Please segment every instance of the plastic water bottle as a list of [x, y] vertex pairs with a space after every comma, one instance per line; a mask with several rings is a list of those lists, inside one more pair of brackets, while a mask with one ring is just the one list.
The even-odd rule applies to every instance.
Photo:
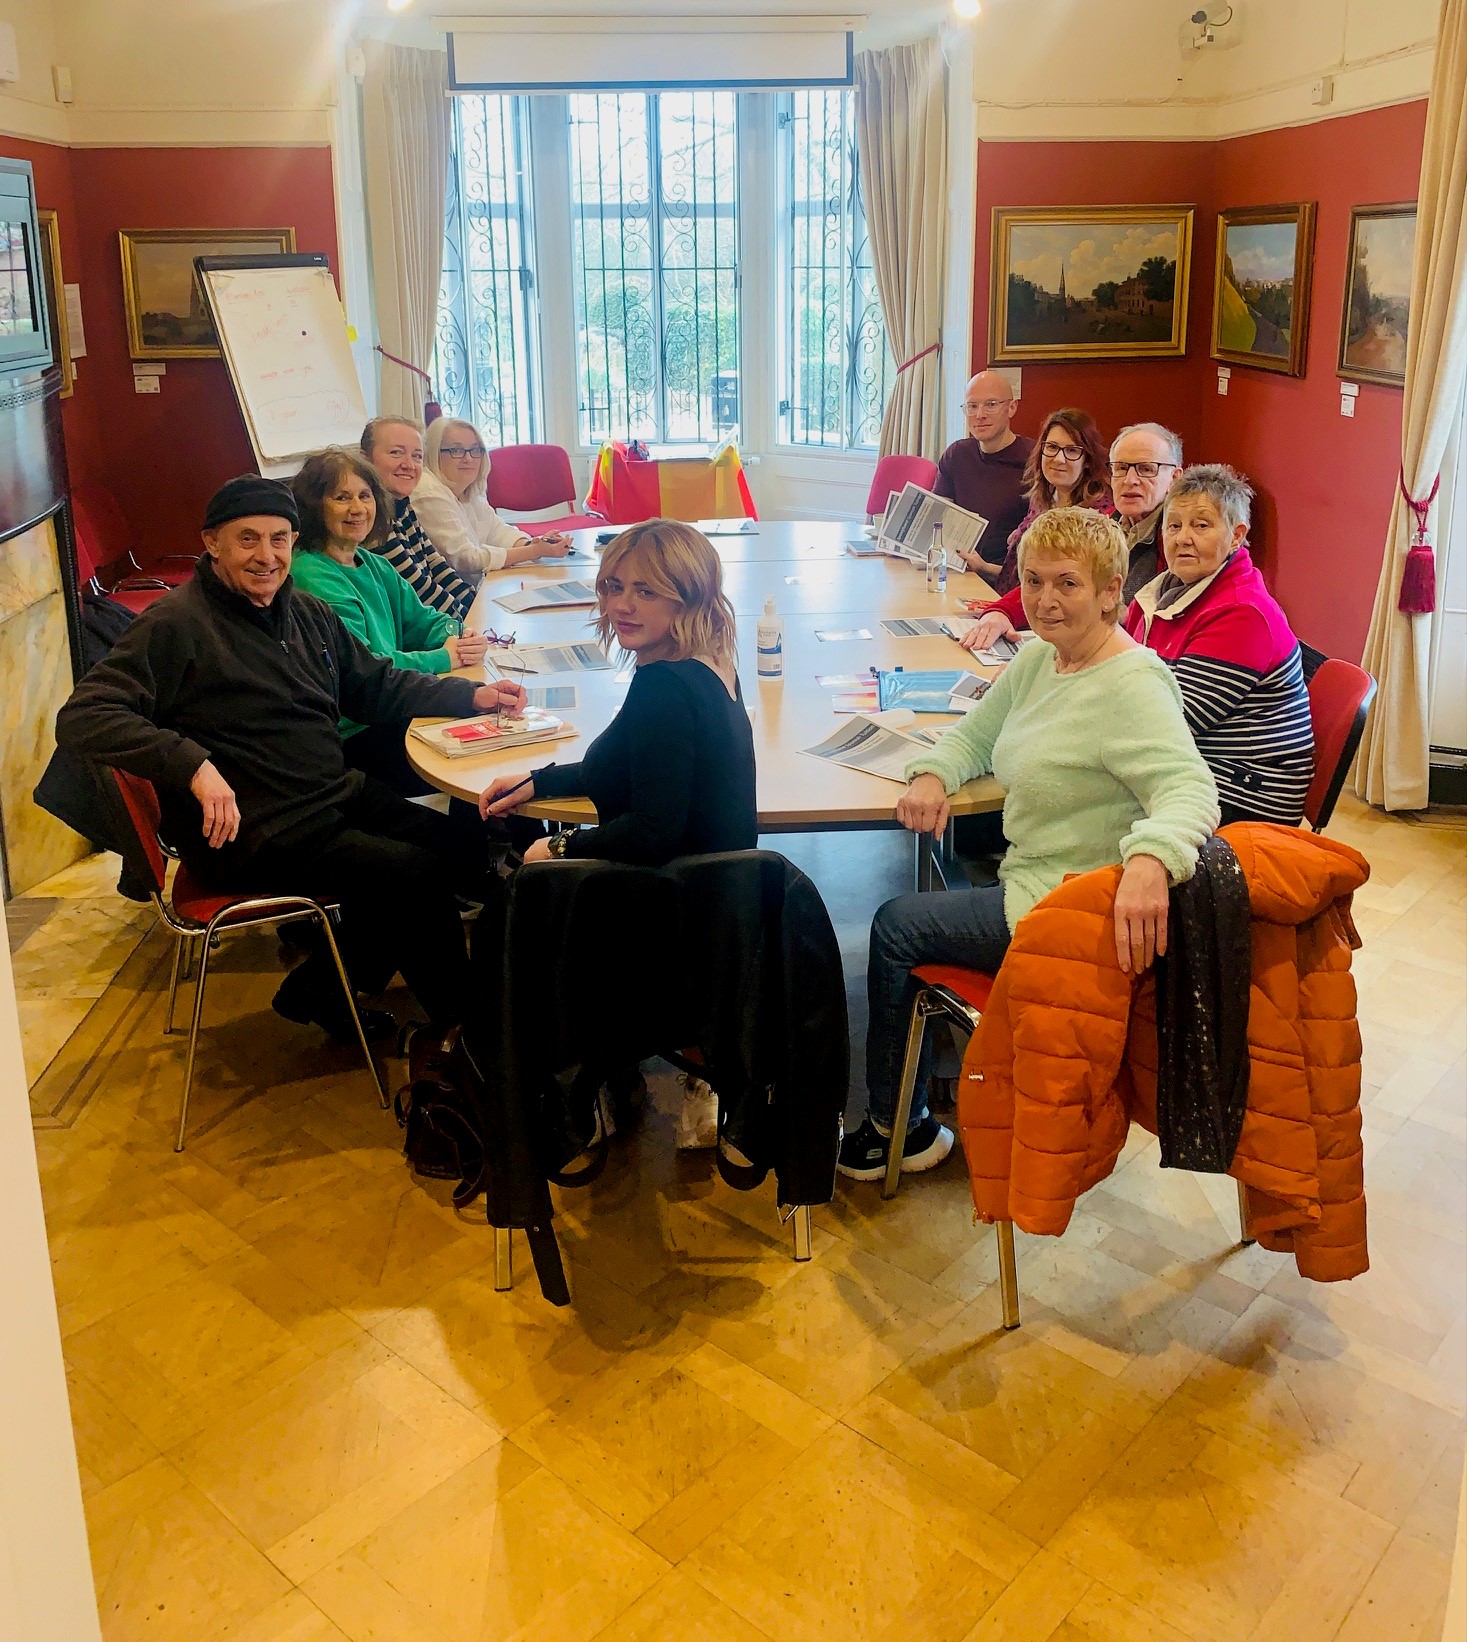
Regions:
[[756, 629], [757, 674], [760, 679], [777, 679], [783, 677], [783, 641], [784, 625], [776, 610], [773, 596], [766, 598], [763, 612]]
[[947, 562], [945, 550], [942, 541], [942, 523], [940, 519], [934, 523], [932, 536], [926, 558], [926, 588], [929, 593], [945, 593], [947, 582]]

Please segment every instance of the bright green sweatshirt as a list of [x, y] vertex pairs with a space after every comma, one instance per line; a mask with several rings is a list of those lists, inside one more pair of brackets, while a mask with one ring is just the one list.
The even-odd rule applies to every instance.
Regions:
[[1002, 825], [1010, 846], [999, 869], [1009, 928], [1066, 877], [1147, 854], [1160, 860], [1174, 884], [1192, 876], [1199, 847], [1216, 827], [1220, 811], [1213, 777], [1198, 753], [1185, 721], [1182, 697], [1170, 670], [1151, 650], [1135, 647], [1076, 674], [1057, 674], [1054, 647], [1036, 638], [1025, 645], [978, 704], [925, 755], [908, 765], [907, 778], [929, 771], [940, 777], [949, 796], [970, 779], [991, 772], [1006, 791]]
[[[453, 617], [425, 607], [409, 583], [384, 559], [371, 551], [358, 552], [355, 565], [344, 566], [323, 552], [296, 551], [290, 572], [296, 587], [323, 600], [335, 610], [349, 631], [375, 655], [387, 659], [398, 669], [439, 674], [451, 670], [444, 640], [458, 632], [459, 625]], [[363, 726], [343, 718], [340, 731], [349, 737]]]

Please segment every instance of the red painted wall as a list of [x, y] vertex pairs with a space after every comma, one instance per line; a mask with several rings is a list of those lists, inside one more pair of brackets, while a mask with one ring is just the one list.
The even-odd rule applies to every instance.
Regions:
[[[1354, 420], [1340, 418], [1336, 366], [1350, 206], [1414, 198], [1419, 176], [1426, 103], [1418, 102], [1260, 134], [1210, 142], [984, 142], [979, 145], [973, 348], [975, 370], [987, 360], [992, 208], [999, 205], [1192, 203], [1196, 206], [1186, 359], [1024, 367], [1024, 400], [1017, 426], [1032, 435], [1046, 410], [1067, 402], [1090, 409], [1107, 435], [1129, 420], [1155, 419], [1176, 429], [1191, 460], [1227, 460], [1248, 475], [1259, 491], [1254, 533], [1269, 582], [1301, 637], [1327, 652], [1356, 659], [1364, 647], [1399, 461], [1401, 390], [1363, 384]], [[1227, 397], [1216, 394], [1216, 363], [1209, 355], [1217, 212], [1227, 207], [1313, 199], [1318, 203], [1307, 373], [1298, 380], [1234, 365]]]
[[1269, 584], [1302, 636], [1329, 653], [1357, 660], [1363, 651], [1400, 464], [1401, 389], [1361, 383], [1353, 420], [1341, 417], [1337, 366], [1351, 206], [1416, 198], [1427, 105], [1417, 102], [1218, 143], [1214, 174], [1215, 209], [1311, 199], [1317, 202], [1312, 308], [1305, 377], [1295, 379], [1235, 366], [1226, 398], [1216, 395], [1214, 363], [1199, 360], [1203, 409], [1202, 450], [1247, 472], [1259, 490]]
[[63, 408], [72, 481], [95, 480], [110, 487], [137, 536], [141, 556], [195, 550], [204, 502], [221, 481], [254, 468], [249, 442], [221, 360], [168, 360], [158, 396], [135, 393], [126, 329], [118, 238], [120, 228], [183, 227], [294, 227], [300, 252], [324, 252], [338, 262], [330, 150], [321, 147], [68, 149], [4, 139], [0, 153], [31, 160], [36, 173], [38, 203], [59, 210], [65, 278], [80, 283], [88, 352], [80, 365], [74, 397]]
[[1136, 420], [1157, 420], [1176, 430], [1189, 448], [1201, 432], [1194, 359], [1207, 348], [1208, 304], [1198, 297], [1206, 288], [1200, 270], [1212, 268], [1215, 215], [1210, 209], [1213, 144], [1204, 142], [980, 142], [978, 151], [973, 342], [974, 370], [981, 369], [988, 356], [993, 208], [1001, 206], [1196, 204], [1186, 358], [1063, 364], [1024, 363], [1022, 407], [1016, 426], [1032, 436], [1046, 412], [1063, 405], [1078, 405], [1093, 414], [1107, 439], [1119, 427]]

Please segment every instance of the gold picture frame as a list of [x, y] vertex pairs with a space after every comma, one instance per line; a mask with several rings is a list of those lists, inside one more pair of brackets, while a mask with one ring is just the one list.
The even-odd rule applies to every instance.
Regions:
[[1404, 387], [1414, 245], [1418, 205], [1415, 201], [1352, 207], [1337, 372], [1345, 379], [1397, 387]]
[[277, 228], [120, 230], [119, 237], [130, 356], [138, 360], [161, 360], [219, 358], [221, 353], [192, 264], [196, 256], [245, 256], [295, 253], [295, 227]]
[[1186, 205], [1037, 208], [997, 207], [993, 210], [989, 360], [998, 363], [1077, 361], [1089, 359], [1181, 357], [1185, 355], [1194, 207]]
[[1210, 356], [1226, 363], [1243, 365], [1296, 377], [1305, 375], [1313, 270], [1315, 201], [1234, 209], [1219, 212]]
[[64, 279], [56, 210], [37, 207], [37, 218], [40, 241], [40, 260], [46, 285], [52, 345], [62, 382], [59, 398], [68, 399], [74, 392], [75, 372], [70, 350], [70, 341], [65, 304]]

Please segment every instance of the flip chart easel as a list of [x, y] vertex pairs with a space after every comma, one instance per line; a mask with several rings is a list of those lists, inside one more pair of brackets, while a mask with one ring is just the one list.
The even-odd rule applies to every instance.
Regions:
[[277, 478], [293, 476], [308, 453], [330, 444], [356, 445], [367, 417], [365, 400], [352, 352], [344, 315], [325, 254], [196, 258], [193, 263], [262, 476]]

